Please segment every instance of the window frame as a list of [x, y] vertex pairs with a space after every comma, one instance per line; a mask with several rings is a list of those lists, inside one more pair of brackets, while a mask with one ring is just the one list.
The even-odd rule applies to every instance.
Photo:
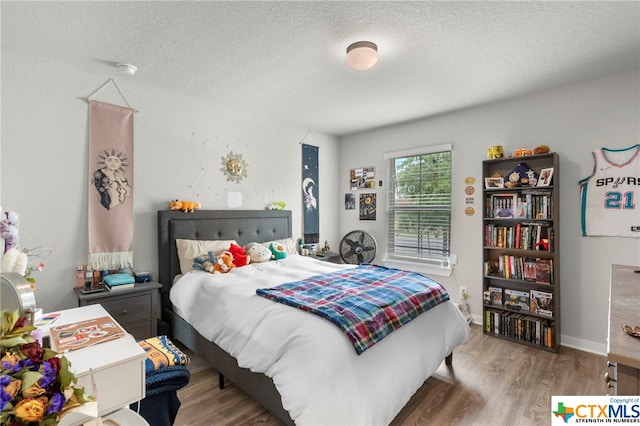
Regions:
[[441, 144], [437, 145], [405, 150], [385, 153], [384, 158], [386, 162], [388, 187], [387, 195], [388, 197], [385, 218], [385, 253], [381, 263], [387, 266], [400, 268], [446, 276], [450, 276], [457, 256], [451, 253], [451, 239], [452, 228], [451, 224], [453, 215], [452, 208], [452, 182], [450, 182], [449, 202], [448, 245], [448, 255], [439, 256], [435, 255], [426, 256], [422, 255], [400, 255], [394, 251], [390, 251], [391, 246], [390, 242], [392, 230], [390, 228], [392, 221], [390, 220], [395, 199], [396, 181], [392, 174], [393, 161], [399, 158], [425, 155], [442, 152], [449, 152], [451, 158], [450, 165], [450, 177], [452, 180], [453, 158], [453, 148], [452, 144]]

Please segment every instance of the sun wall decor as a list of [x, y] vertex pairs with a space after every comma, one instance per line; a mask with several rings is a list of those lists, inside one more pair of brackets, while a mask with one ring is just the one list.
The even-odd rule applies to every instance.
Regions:
[[239, 183], [241, 179], [247, 177], [247, 170], [248, 166], [245, 160], [243, 159], [242, 154], [237, 154], [232, 151], [222, 158], [222, 166], [220, 170], [227, 176], [227, 181], [233, 181]]

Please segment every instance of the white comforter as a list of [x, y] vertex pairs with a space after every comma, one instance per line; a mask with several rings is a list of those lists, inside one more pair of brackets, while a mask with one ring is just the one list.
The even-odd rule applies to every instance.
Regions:
[[389, 335], [361, 355], [357, 355], [353, 346], [339, 328], [321, 317], [259, 297], [254, 289], [299, 280], [313, 275], [354, 266], [324, 262], [301, 256], [290, 256], [283, 260], [252, 264], [233, 270], [229, 273], [212, 275], [201, 271], [190, 272], [181, 277], [172, 288], [170, 297], [178, 313], [204, 337], [214, 342], [237, 359], [240, 366], [265, 374], [272, 379], [282, 398], [282, 405], [298, 425], [388, 425], [426, 379], [438, 368], [444, 357], [468, 337], [469, 327], [455, 305], [449, 301], [435, 307]]

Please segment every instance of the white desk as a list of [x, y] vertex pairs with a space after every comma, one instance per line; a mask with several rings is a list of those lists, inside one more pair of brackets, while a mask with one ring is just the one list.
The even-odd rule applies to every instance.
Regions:
[[[126, 336], [92, 346], [64, 353], [78, 379], [78, 385], [83, 386], [87, 394], [93, 394], [90, 372], [92, 369], [97, 391], [98, 409], [100, 416], [106, 416], [119, 410], [145, 397], [145, 364], [146, 354], [131, 335]], [[39, 327], [45, 336], [49, 334], [49, 328], [52, 327], [111, 315], [100, 305], [89, 305], [81, 307], [60, 311], [61, 316], [52, 324]], [[59, 424], [63, 426], [81, 425], [92, 418], [76, 413], [68, 413]]]

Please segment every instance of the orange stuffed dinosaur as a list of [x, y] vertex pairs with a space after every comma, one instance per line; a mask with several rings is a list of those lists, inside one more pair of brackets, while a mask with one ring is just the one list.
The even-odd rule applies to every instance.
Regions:
[[185, 212], [192, 212], [197, 209], [201, 208], [201, 204], [196, 202], [184, 201], [180, 201], [176, 199], [170, 202], [170, 209], [173, 210], [181, 210]]

